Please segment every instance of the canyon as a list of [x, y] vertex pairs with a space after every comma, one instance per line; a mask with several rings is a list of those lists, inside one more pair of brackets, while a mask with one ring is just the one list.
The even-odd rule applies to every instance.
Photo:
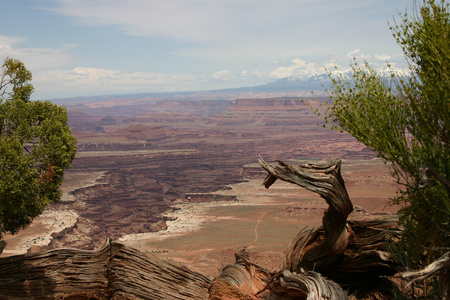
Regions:
[[178, 261], [198, 271], [214, 275], [220, 265], [234, 262], [234, 252], [245, 246], [256, 263], [274, 270], [279, 268], [285, 247], [303, 226], [319, 226], [326, 206], [324, 201], [311, 193], [285, 183], [278, 183], [268, 191], [262, 185], [266, 173], [257, 163], [259, 156], [268, 161], [282, 160], [297, 163], [341, 158], [344, 179], [355, 207], [352, 218], [361, 219], [396, 213], [397, 207], [388, 205], [389, 198], [394, 196], [397, 186], [392, 180], [385, 165], [368, 149], [349, 135], [318, 126], [322, 122], [309, 107], [328, 102], [328, 98], [279, 97], [275, 98], [241, 98], [233, 100], [151, 99], [135, 97], [131, 99], [107, 99], [103, 101], [66, 103], [69, 115], [69, 124], [78, 140], [78, 151], [72, 167], [66, 173], [61, 201], [52, 205], [26, 229], [13, 236], [5, 237], [8, 244], [2, 256], [59, 248], [95, 249], [101, 246], [106, 238], [117, 240], [144, 252], [153, 253], [164, 259]]

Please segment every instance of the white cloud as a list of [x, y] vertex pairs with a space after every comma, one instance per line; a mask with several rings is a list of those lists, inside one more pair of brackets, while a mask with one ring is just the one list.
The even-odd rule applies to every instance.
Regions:
[[282, 78], [299, 75], [300, 76], [305, 76], [319, 74], [324, 72], [323, 67], [319, 67], [316, 63], [309, 63], [299, 58], [294, 58], [296, 59], [291, 60], [291, 65], [287, 67], [280, 67], [270, 72], [270, 77], [275, 78]]
[[362, 53], [360, 49], [355, 49], [353, 50], [347, 54], [347, 57], [351, 59], [356, 58], [354, 59], [361, 60], [369, 60], [371, 58], [370, 55], [365, 55], [367, 54]]
[[174, 39], [197, 41], [204, 41], [223, 38], [218, 36], [216, 29], [220, 28], [224, 34], [228, 28], [233, 27], [233, 23], [224, 21], [223, 16], [227, 10], [226, 1], [209, 1], [205, 0], [183, 1], [149, 0], [99, 0], [95, 1], [87, 0], [62, 0], [57, 2], [57, 6], [49, 9], [57, 13], [75, 18], [80, 23], [88, 26], [119, 25], [126, 34], [141, 36], [166, 37]]
[[391, 55], [387, 54], [376, 54], [374, 55], [377, 60], [385, 61], [389, 61], [392, 57]]
[[231, 78], [231, 71], [229, 70], [222, 70], [217, 72], [212, 75], [212, 78], [219, 80], [230, 80]]
[[72, 56], [69, 52], [75, 45], [67, 45], [62, 48], [30, 48], [20, 47], [21, 43], [25, 42], [25, 39], [21, 37], [0, 36], [0, 58], [3, 59], [9, 57], [22, 61], [29, 70], [34, 74], [38, 72], [66, 66], [74, 60]]
[[[79, 24], [90, 26], [113, 26], [121, 29], [122, 33], [145, 37], [152, 37], [185, 42], [182, 47], [171, 52], [190, 57], [200, 57], [223, 58], [247, 58], [269, 56], [264, 58], [271, 60], [286, 59], [308, 53], [321, 53], [328, 52], [329, 48], [344, 53], [360, 44], [374, 43], [374, 36], [387, 29], [386, 20], [394, 14], [398, 6], [386, 0], [377, 3], [367, 0], [356, 1], [302, 0], [286, 0], [282, 1], [264, 0], [188, 0], [95, 0], [59, 0], [54, 2], [55, 6], [47, 9], [64, 16], [68, 16]], [[376, 43], [386, 48], [388, 43]], [[386, 34], [387, 38], [391, 38], [391, 34]]]
[[[399, 7], [388, 0], [372, 1], [286, 0], [282, 1], [266, 0], [126, 0], [53, 0], [44, 2], [46, 15], [50, 11], [57, 15], [56, 20], [68, 30], [65, 42], [76, 41], [81, 46], [63, 45], [55, 48], [45, 46], [50, 42], [57, 45], [59, 36], [53, 36], [36, 25], [29, 29], [35, 48], [22, 46], [28, 41], [24, 38], [0, 36], [0, 55], [18, 58], [33, 72], [36, 93], [47, 93], [61, 97], [77, 94], [149, 91], [194, 90], [205, 88], [237, 87], [264, 84], [272, 80], [295, 75], [306, 76], [324, 72], [324, 66], [333, 60], [329, 57], [333, 55], [334, 63], [348, 66], [351, 56], [370, 60], [369, 52], [373, 60], [381, 65], [380, 59], [388, 53], [393, 57], [398, 48], [394, 41], [395, 50], [379, 36], [382, 31], [388, 41], [392, 39], [385, 22]], [[80, 34], [79, 26], [109, 26], [106, 28], [95, 28], [89, 36]], [[110, 51], [111, 44], [101, 42], [104, 35], [123, 47]], [[123, 40], [124, 35], [140, 36]], [[137, 44], [142, 51], [133, 51]], [[140, 72], [134, 72], [133, 68], [139, 68]], [[45, 38], [37, 38], [40, 33]]]
[[33, 81], [37, 91], [41, 94], [54, 95], [62, 94], [66, 97], [80, 95], [89, 95], [102, 93], [104, 94], [117, 93], [148, 92], [166, 90], [166, 91], [175, 90], [179, 91], [184, 89], [188, 90], [192, 83], [197, 81], [202, 80], [201, 76], [186, 74], [170, 74], [156, 73], [134, 72], [123, 72], [119, 70], [114, 70], [99, 68], [77, 67], [69, 71], [59, 70], [54, 70], [40, 73]]
[[77, 67], [73, 69], [71, 73], [74, 75], [87, 76], [89, 76], [89, 71], [85, 68], [81, 67]]
[[13, 51], [13, 45], [23, 42], [25, 39], [21, 37], [13, 37], [0, 35], [0, 55], [4, 55], [6, 53]]
[[263, 73], [258, 71], [255, 71], [251, 73], [256, 77], [260, 77], [260, 78], [264, 77], [264, 74]]

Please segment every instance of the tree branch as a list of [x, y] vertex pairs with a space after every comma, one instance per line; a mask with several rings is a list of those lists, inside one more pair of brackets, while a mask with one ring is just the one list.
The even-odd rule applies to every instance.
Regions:
[[[353, 208], [340, 172], [341, 160], [334, 160], [327, 163], [317, 164], [305, 164], [297, 166], [292, 166], [278, 160], [279, 166], [272, 166], [260, 159], [259, 163], [268, 173], [264, 183], [265, 187], [268, 188], [278, 179], [298, 185], [306, 189], [319, 194], [326, 201], [329, 206], [323, 217], [323, 224], [326, 238], [321, 242], [305, 251], [303, 255], [299, 258], [301, 262], [299, 266], [309, 270], [325, 268], [337, 260], [344, 252], [348, 243], [348, 234], [346, 224], [348, 215], [352, 212]], [[295, 267], [293, 271], [298, 271]]]
[[450, 269], [450, 252], [448, 252], [442, 256], [437, 260], [430, 264], [422, 270], [414, 271], [410, 271], [399, 273], [402, 278], [410, 280], [409, 285], [413, 283], [418, 281], [422, 281], [427, 279], [439, 272]]

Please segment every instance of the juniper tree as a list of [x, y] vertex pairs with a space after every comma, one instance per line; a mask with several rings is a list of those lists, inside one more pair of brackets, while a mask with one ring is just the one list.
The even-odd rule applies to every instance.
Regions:
[[44, 208], [52, 202], [59, 201], [61, 194], [59, 187], [62, 182], [65, 169], [69, 167], [75, 155], [76, 149], [76, 140], [67, 124], [68, 119], [66, 109], [47, 101], [29, 101], [34, 88], [29, 82], [32, 77], [31, 72], [27, 70], [23, 63], [18, 60], [6, 58], [1, 68], [0, 79], [0, 254], [6, 244], [1, 237], [5, 233], [13, 234], [29, 225], [34, 218], [43, 212]]

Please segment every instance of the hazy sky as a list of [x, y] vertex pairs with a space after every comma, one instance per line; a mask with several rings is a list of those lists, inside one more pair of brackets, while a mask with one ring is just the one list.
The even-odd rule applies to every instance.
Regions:
[[348, 68], [351, 56], [367, 60], [375, 67], [382, 67], [387, 60], [399, 68], [406, 67], [401, 50], [392, 37], [388, 23], [400, 19], [398, 13], [411, 8], [414, 0], [0, 0], [0, 58], [2, 63], [7, 56], [21, 60], [33, 74], [33, 83], [35, 87], [34, 99], [126, 93], [178, 91], [193, 91], [261, 85], [277, 79], [294, 75], [310, 75], [324, 72], [324, 67], [336, 64], [343, 70]]

